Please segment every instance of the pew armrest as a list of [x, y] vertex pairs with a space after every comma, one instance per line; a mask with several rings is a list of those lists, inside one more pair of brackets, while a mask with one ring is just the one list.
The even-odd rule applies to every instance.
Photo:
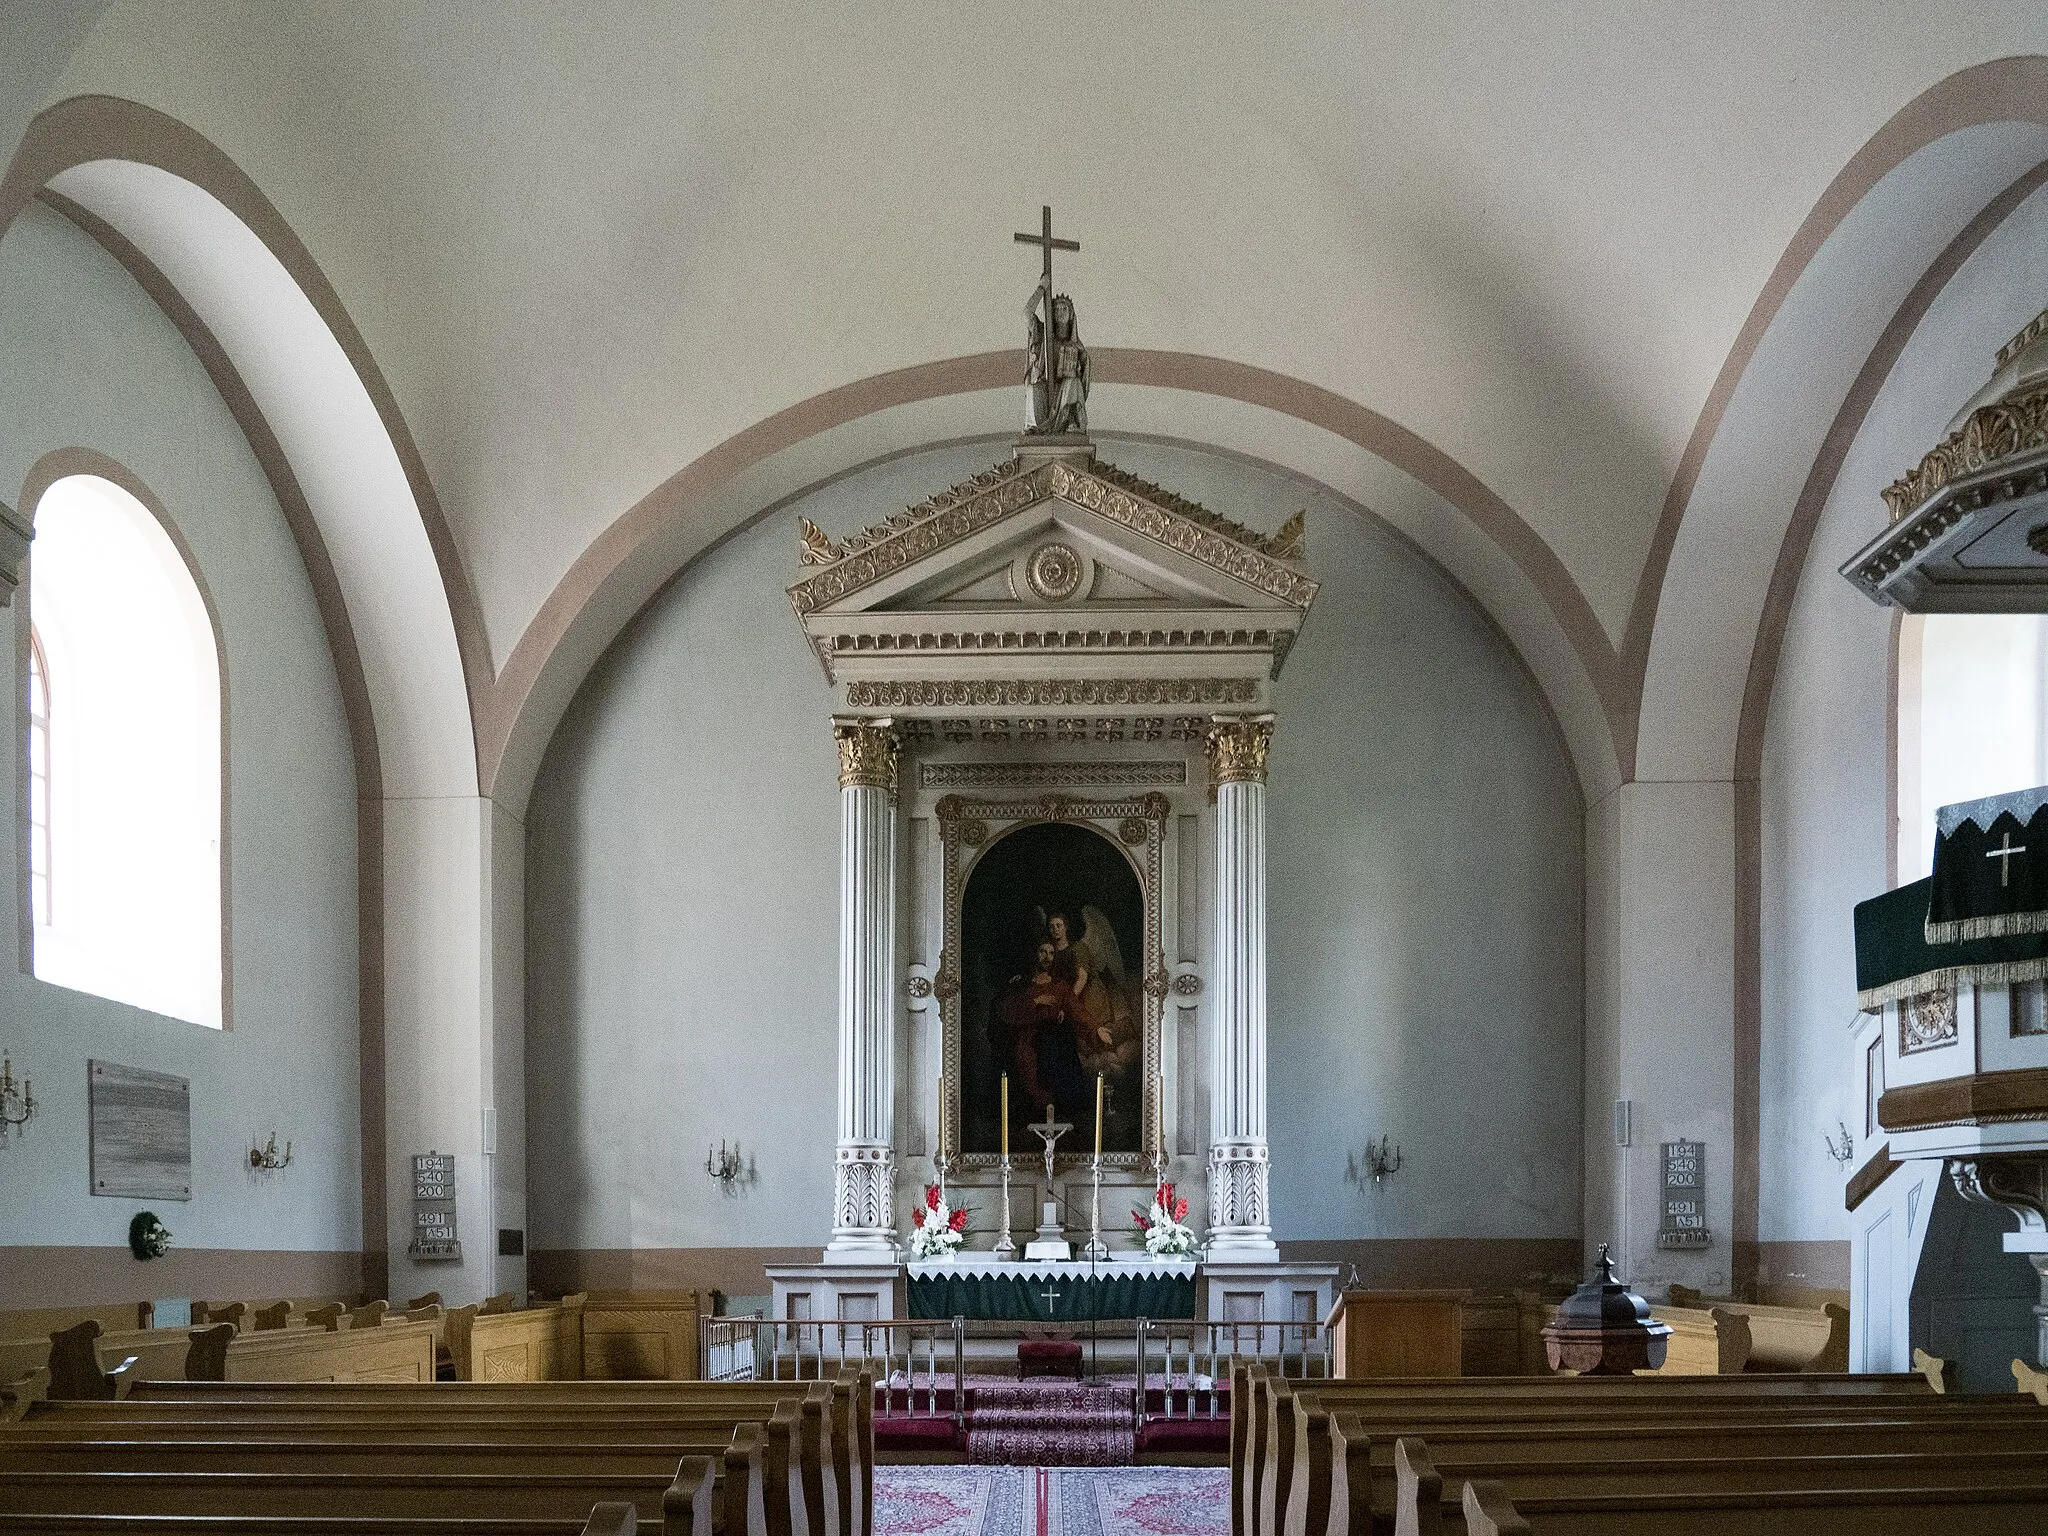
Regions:
[[[686, 1529], [689, 1536], [713, 1536], [716, 1478], [713, 1460], [707, 1456], [689, 1456], [682, 1459], [675, 1478], [662, 1499], [664, 1536], [682, 1536]], [[624, 1529], [624, 1536], [632, 1536], [633, 1526], [629, 1523]], [[624, 1505], [629, 1512], [634, 1506]]]
[[1955, 1388], [1955, 1366], [1951, 1361], [1935, 1356], [1916, 1346], [1912, 1353], [1913, 1369], [1926, 1378], [1933, 1391], [1938, 1394], [1951, 1394]]
[[1462, 1500], [1467, 1536], [1527, 1536], [1532, 1529], [1508, 1498], [1501, 1484], [1487, 1479], [1465, 1483]]
[[2048, 1406], [2048, 1371], [2036, 1368], [2019, 1359], [2014, 1359], [2011, 1366], [2018, 1391], [2032, 1395], [2042, 1406]]
[[609, 1502], [595, 1504], [583, 1528], [582, 1536], [635, 1536], [637, 1525], [637, 1513], [635, 1505], [629, 1502]]
[[1754, 1347], [1749, 1320], [1742, 1313], [1718, 1307], [1708, 1309], [1715, 1328], [1719, 1375], [1743, 1374]]
[[22, 1420], [33, 1404], [48, 1401], [51, 1377], [48, 1367], [38, 1367], [19, 1379], [0, 1387], [0, 1421], [11, 1422]]
[[1397, 1489], [1395, 1512], [1395, 1536], [1440, 1536], [1443, 1528], [1442, 1483], [1423, 1441], [1402, 1437], [1395, 1442], [1395, 1466]]

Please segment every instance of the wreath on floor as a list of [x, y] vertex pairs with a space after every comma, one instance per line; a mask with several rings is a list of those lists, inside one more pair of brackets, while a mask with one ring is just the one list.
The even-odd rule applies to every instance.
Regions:
[[169, 1248], [172, 1234], [152, 1211], [141, 1211], [131, 1220], [128, 1239], [131, 1252], [137, 1260], [146, 1261], [162, 1257]]

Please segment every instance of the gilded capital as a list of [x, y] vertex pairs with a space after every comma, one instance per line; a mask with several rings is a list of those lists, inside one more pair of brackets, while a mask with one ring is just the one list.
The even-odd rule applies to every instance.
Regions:
[[842, 719], [834, 721], [834, 732], [839, 751], [841, 788], [864, 786], [880, 788], [893, 793], [896, 787], [896, 764], [899, 739], [889, 720], [857, 720]]
[[1208, 731], [1206, 741], [1212, 787], [1229, 782], [1266, 782], [1267, 760], [1273, 727], [1273, 716], [1256, 716], [1215, 718]]

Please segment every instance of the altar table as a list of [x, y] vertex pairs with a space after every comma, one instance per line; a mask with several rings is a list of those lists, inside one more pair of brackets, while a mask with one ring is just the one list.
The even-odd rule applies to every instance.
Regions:
[[907, 1313], [913, 1319], [967, 1319], [1055, 1324], [1128, 1319], [1192, 1319], [1195, 1315], [1197, 1265], [1191, 1260], [1130, 1260], [1006, 1263], [965, 1255], [951, 1262], [917, 1262], [906, 1266]]

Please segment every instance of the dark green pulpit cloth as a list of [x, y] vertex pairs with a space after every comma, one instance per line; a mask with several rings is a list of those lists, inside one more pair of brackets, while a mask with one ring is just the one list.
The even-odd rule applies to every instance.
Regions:
[[2005, 985], [2048, 977], [2048, 933], [2024, 932], [1945, 943], [1929, 943], [1925, 937], [1936, 880], [1930, 877], [1858, 904], [1854, 910], [1857, 1000], [1859, 1008], [1875, 1012], [1887, 1003], [1956, 984]]
[[907, 1278], [909, 1316], [914, 1319], [949, 1319], [957, 1316], [975, 1320], [1063, 1323], [1137, 1319], [1192, 1319], [1195, 1315], [1196, 1286], [1193, 1275], [1119, 1273], [1120, 1266], [1104, 1264], [1091, 1277], [1083, 1267], [1077, 1272], [1015, 1273], [1020, 1266], [1002, 1266], [998, 1272], [931, 1273], [940, 1266], [922, 1267]]
[[2048, 932], [2048, 786], [1939, 807], [1936, 818], [1936, 839], [1924, 935], [1932, 945]]

